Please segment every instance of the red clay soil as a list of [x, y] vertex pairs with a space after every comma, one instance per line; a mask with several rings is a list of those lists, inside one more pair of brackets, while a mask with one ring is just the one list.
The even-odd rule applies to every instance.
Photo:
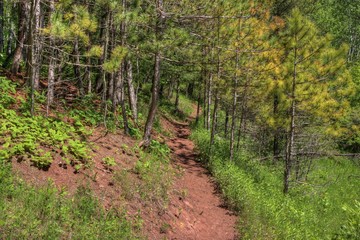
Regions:
[[[215, 183], [207, 170], [197, 160], [198, 156], [194, 150], [194, 143], [187, 138], [190, 134], [190, 129], [188, 125], [174, 122], [166, 119], [161, 119], [162, 127], [171, 133], [172, 137], [167, 137], [165, 141], [172, 150], [172, 162], [175, 169], [181, 169], [181, 176], [175, 179], [174, 185], [169, 192], [169, 202], [165, 210], [158, 210], [155, 204], [144, 203], [138, 196], [126, 203], [121, 195], [121, 186], [113, 180], [113, 173], [125, 169], [132, 169], [139, 157], [136, 153], [124, 150], [123, 145], [129, 146], [129, 149], [137, 144], [135, 140], [120, 134], [106, 134], [98, 128], [89, 140], [94, 143], [93, 154], [94, 166], [88, 170], [83, 170], [76, 175], [72, 167], [65, 168], [61, 167], [61, 157], [56, 155], [52, 165], [46, 172], [32, 167], [28, 161], [19, 162], [13, 161], [14, 171], [18, 173], [26, 180], [36, 184], [45, 184], [50, 178], [58, 188], [65, 188], [69, 193], [73, 193], [81, 185], [86, 185], [91, 187], [96, 195], [106, 208], [124, 206], [127, 210], [130, 219], [136, 218], [139, 213], [143, 221], [141, 233], [150, 240], [164, 239], [173, 240], [229, 240], [238, 239], [235, 227], [237, 218], [233, 213], [226, 209]], [[114, 158], [118, 165], [110, 172], [102, 165], [101, 160], [108, 156]], [[129, 181], [137, 181], [137, 175], [133, 175]]]
[[188, 139], [190, 132], [189, 126], [168, 121], [173, 125], [172, 130], [175, 130], [176, 137], [170, 138], [166, 142], [173, 152], [173, 161], [175, 165], [180, 166], [183, 170], [183, 176], [176, 181], [174, 188], [183, 193], [176, 196], [172, 196], [167, 213], [169, 220], [169, 230], [166, 234], [166, 239], [179, 240], [191, 239], [194, 240], [229, 240], [238, 239], [235, 227], [237, 217], [230, 211], [223, 206], [225, 206], [217, 190], [217, 187], [209, 173], [202, 164], [197, 161], [198, 156], [194, 150], [194, 143]]

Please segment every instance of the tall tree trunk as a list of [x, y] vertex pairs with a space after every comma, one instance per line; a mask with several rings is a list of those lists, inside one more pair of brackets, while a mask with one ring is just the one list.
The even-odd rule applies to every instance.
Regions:
[[75, 63], [73, 67], [74, 73], [74, 75], [76, 79], [78, 88], [79, 88], [80, 95], [82, 96], [85, 94], [83, 80], [81, 77], [80, 64], [80, 57], [79, 42], [77, 38], [74, 43], [74, 53]]
[[34, 6], [34, 16], [33, 14], [34, 20], [33, 36], [33, 41], [30, 45], [33, 51], [32, 56], [34, 58], [32, 63], [31, 68], [33, 68], [34, 80], [33, 78], [34, 89], [37, 90], [39, 89], [40, 77], [40, 69], [41, 59], [40, 55], [41, 47], [40, 37], [41, 19], [41, 0], [34, 0], [35, 5]]
[[230, 137], [230, 161], [232, 161], [234, 157], [235, 134], [236, 122], [236, 118], [237, 100], [237, 96], [238, 78], [237, 71], [239, 67], [239, 57], [238, 48], [236, 52], [235, 67], [235, 72], [233, 90], [232, 109], [231, 118]]
[[38, 0], [33, 0], [32, 2], [31, 0], [30, 19], [29, 40], [30, 49], [28, 55], [29, 53], [28, 59], [27, 57], [28, 63], [28, 70], [27, 75], [29, 79], [30, 87], [30, 112], [33, 117], [35, 112], [34, 113], [35, 107], [34, 109], [35, 101], [35, 81], [36, 75], [35, 71], [36, 63], [36, 58], [35, 56], [36, 54], [34, 50], [35, 43], [34, 28], [36, 28], [35, 14], [37, 2]]
[[179, 111], [179, 102], [180, 86], [180, 81], [178, 77], [176, 85], [176, 94], [175, 103], [175, 107], [176, 111]]
[[[50, 54], [48, 72], [48, 83], [47, 102], [47, 116], [49, 113], [49, 108], [52, 103], [53, 103], [54, 97], [55, 72], [56, 66], [56, 64], [55, 66], [56, 60], [54, 58], [55, 52], [53, 48], [52, 48], [55, 44], [54, 38], [50, 34], [49, 41], [49, 50]], [[54, 0], [50, 0], [49, 5], [50, 10], [49, 11], [49, 17], [51, 20], [51, 15], [52, 15], [55, 9], [55, 5]]]
[[[151, 101], [148, 115], [145, 127], [142, 145], [145, 147], [149, 147], [151, 140], [151, 132], [153, 125], [157, 109], [158, 103], [159, 93], [160, 77], [161, 55], [161, 51], [158, 47], [155, 54], [154, 65], [154, 75], [152, 83], [152, 90]], [[163, 0], [156, 0], [157, 21], [156, 26], [156, 39], [157, 41], [161, 40], [164, 26], [165, 18], [163, 7]]]
[[211, 72], [210, 75], [208, 82], [207, 89], [207, 111], [206, 124], [207, 130], [210, 130], [211, 116], [212, 94], [212, 81], [213, 75]]
[[138, 118], [137, 107], [137, 98], [134, 86], [133, 79], [133, 71], [132, 64], [130, 60], [128, 60], [126, 64], [127, 79], [127, 83], [129, 96], [129, 100], [130, 106], [132, 113], [134, 121], [137, 122]]
[[227, 138], [228, 134], [229, 117], [229, 111], [227, 110], [225, 110], [225, 120], [224, 133], [224, 137]]
[[0, 50], [1, 54], [3, 52], [5, 48], [4, 47], [4, 4], [3, 0], [0, 0]]
[[[277, 125], [275, 131], [274, 129], [273, 142], [273, 162], [275, 162], [277, 160], [280, 153], [280, 129]], [[274, 93], [274, 103], [273, 114], [275, 119], [278, 113], [278, 106], [279, 102], [277, 93]]]
[[[287, 142], [286, 155], [285, 161], [284, 178], [284, 187], [283, 191], [286, 195], [287, 194], [289, 190], [289, 184], [294, 153], [293, 152], [295, 133], [295, 126], [296, 104], [296, 91], [297, 69], [297, 49], [295, 46], [294, 51], [293, 73], [292, 85], [291, 100], [290, 115], [291, 113], [290, 119], [290, 123]], [[295, 38], [295, 42], [297, 40], [296, 36]]]
[[113, 105], [113, 110], [115, 114], [117, 102], [118, 103], [119, 103], [121, 107], [122, 114], [124, 127], [124, 132], [127, 136], [129, 133], [129, 129], [127, 116], [125, 104], [124, 98], [125, 100], [124, 91], [124, 63], [122, 63], [120, 69], [118, 73], [118, 76], [115, 82], [114, 90], [113, 95], [113, 101], [112, 99]]
[[217, 91], [216, 91], [215, 95], [215, 99], [213, 112], [212, 117], [211, 131], [210, 142], [210, 148], [214, 144], [216, 131], [217, 119], [217, 114], [219, 102], [219, 99]]
[[[27, 21], [28, 15], [29, 5], [28, 1], [23, 0], [18, 3], [18, 14], [19, 18], [18, 29], [16, 45], [16, 47], [13, 54], [12, 55], [11, 53], [13, 62], [12, 61], [11, 71], [13, 74], [17, 74], [19, 70], [20, 64], [22, 57], [23, 50], [24, 44], [26, 38], [27, 26]], [[11, 61], [11, 57], [8, 57], [10, 58], [3, 63], [6, 68], [7, 62]]]
[[200, 116], [201, 99], [201, 92], [199, 88], [198, 95], [197, 104], [196, 119], [196, 124], [198, 124]]
[[155, 58], [154, 75], [152, 85], [152, 91], [151, 102], [149, 111], [145, 127], [145, 128], [142, 146], [147, 147], [150, 145], [151, 137], [151, 132], [153, 125], [157, 109], [158, 101], [159, 88], [160, 76], [160, 71], [161, 57], [160, 52], [155, 53]]

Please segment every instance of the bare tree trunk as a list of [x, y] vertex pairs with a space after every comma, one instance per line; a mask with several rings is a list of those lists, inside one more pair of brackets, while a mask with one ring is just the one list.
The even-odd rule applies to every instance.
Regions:
[[77, 81], [77, 85], [79, 89], [81, 97], [82, 96], [83, 96], [85, 92], [84, 91], [83, 79], [81, 78], [80, 65], [80, 59], [79, 42], [77, 38], [74, 43], [74, 51], [75, 63], [73, 67], [74, 73], [75, 76]]
[[113, 110], [115, 113], [117, 103], [119, 103], [121, 107], [123, 120], [124, 128], [124, 132], [127, 136], [129, 133], [128, 121], [125, 104], [124, 98], [125, 100], [124, 91], [124, 63], [122, 63], [119, 71], [118, 74], [117, 81], [116, 79], [113, 95]]
[[[47, 102], [47, 116], [49, 113], [49, 108], [52, 103], [53, 103], [54, 98], [54, 94], [55, 74], [55, 68], [56, 70], [55, 62], [56, 62], [54, 58], [55, 52], [53, 48], [51, 47], [55, 45], [55, 42], [52, 36], [50, 35], [49, 39], [49, 43], [50, 49], [49, 48], [50, 56], [49, 60], [48, 77], [48, 83]], [[49, 5], [50, 10], [49, 17], [50, 18], [55, 9], [55, 7], [54, 0], [50, 0]]]
[[291, 101], [291, 106], [290, 110], [291, 116], [287, 142], [286, 156], [285, 160], [284, 179], [284, 187], [283, 191], [286, 195], [287, 194], [289, 190], [289, 184], [294, 153], [293, 152], [294, 143], [295, 131], [295, 126], [296, 104], [296, 92], [297, 64], [297, 50], [295, 46], [294, 51], [293, 76], [292, 84]]
[[215, 94], [215, 99], [213, 113], [213, 117], [211, 127], [211, 131], [210, 144], [210, 148], [214, 143], [216, 131], [217, 119], [218, 104], [219, 100], [219, 99], [217, 91]]
[[236, 55], [234, 83], [233, 90], [233, 95], [232, 110], [232, 114], [230, 134], [230, 161], [232, 161], [234, 157], [235, 134], [236, 122], [236, 118], [237, 100], [237, 96], [238, 78], [237, 71], [239, 67], [239, 54], [237, 49]]
[[200, 116], [201, 99], [201, 92], [199, 88], [198, 95], [197, 104], [196, 119], [196, 124], [198, 124]]
[[34, 80], [33, 78], [34, 84], [34, 89], [37, 90], [39, 89], [40, 75], [40, 60], [41, 62], [40, 53], [41, 46], [40, 39], [40, 29], [41, 25], [40, 21], [41, 15], [41, 0], [33, 0], [35, 1], [34, 12], [34, 18], [33, 39], [33, 44], [31, 45], [33, 53], [32, 56], [34, 60], [31, 67], [33, 68]]
[[180, 81], [181, 80], [177, 79], [176, 88], [176, 94], [175, 103], [175, 107], [176, 111], [179, 111], [179, 102], [180, 86]]
[[[279, 127], [276, 126], [276, 128], [274, 132], [273, 141], [273, 162], [275, 162], [277, 160], [280, 153], [280, 131]], [[278, 113], [278, 96], [275, 92], [274, 97], [274, 107], [273, 112], [275, 118]]]
[[[101, 83], [103, 89], [102, 94], [102, 103], [104, 106], [104, 110], [103, 119], [105, 127], [107, 127], [106, 123], [107, 117], [108, 106], [107, 103], [107, 89], [106, 72], [103, 68], [101, 73], [102, 79], [102, 85]], [[104, 24], [105, 28], [104, 41], [104, 50], [102, 58], [102, 64], [106, 61], [108, 57], [109, 41], [109, 19], [110, 15], [108, 12], [106, 15], [106, 19]]]
[[0, 0], [0, 50], [1, 54], [3, 52], [5, 48], [4, 47], [4, 4], [3, 0]]
[[211, 89], [213, 75], [214, 74], [210, 73], [210, 77], [208, 81], [207, 96], [207, 117], [206, 124], [207, 130], [210, 130], [211, 115], [212, 93], [212, 87]]
[[229, 116], [229, 111], [227, 110], [225, 110], [225, 122], [224, 135], [226, 139], [228, 135]]
[[[18, 11], [19, 15], [18, 32], [16, 42], [16, 47], [13, 54], [12, 55], [13, 62], [11, 67], [11, 71], [13, 74], [17, 74], [19, 70], [20, 63], [22, 58], [22, 54], [25, 40], [26, 38], [27, 24], [26, 24], [28, 16], [27, 16], [29, 8], [29, 4], [28, 1], [23, 0], [18, 3]], [[5, 61], [4, 65], [11, 60], [10, 59], [6, 61]]]
[[36, 3], [37, 0], [33, 0], [32, 2], [31, 0], [30, 19], [29, 40], [30, 49], [29, 54], [28, 61], [28, 66], [29, 66], [27, 75], [28, 75], [29, 80], [30, 84], [30, 110], [31, 116], [34, 116], [35, 94], [34, 92], [35, 90], [35, 69], [34, 69], [36, 58], [33, 56], [35, 55], [34, 50], [34, 30], [33, 30], [36, 26], [36, 22], [32, 19], [34, 19]]
[[[85, 69], [84, 83], [85, 82], [87, 82], [87, 94], [91, 94], [92, 92], [92, 87], [91, 74], [91, 70], [89, 66], [91, 65], [91, 59], [89, 56], [87, 59], [87, 65], [88, 65]], [[90, 50], [90, 49], [91, 48], [87, 49]]]
[[[158, 104], [159, 93], [160, 77], [161, 55], [161, 50], [158, 48], [155, 54], [154, 69], [154, 75], [152, 83], [152, 91], [151, 102], [149, 111], [146, 123], [145, 128], [142, 145], [145, 147], [149, 147], [151, 140], [151, 132], [155, 118], [156, 113]], [[163, 7], [163, 0], [156, 0], [156, 6], [157, 16], [158, 20], [156, 26], [156, 36], [157, 40], [161, 40], [162, 36], [165, 18]]]
[[146, 147], [150, 145], [151, 136], [151, 132], [153, 125], [157, 109], [158, 101], [159, 88], [160, 76], [160, 72], [161, 56], [159, 51], [155, 55], [154, 77], [153, 79], [152, 86], [152, 91], [151, 102], [149, 111], [145, 127], [143, 141], [142, 145]]
[[132, 113], [134, 121], [137, 122], [138, 118], [137, 107], [137, 98], [133, 82], [133, 73], [132, 64], [130, 60], [128, 60], [126, 65], [127, 77], [127, 83], [129, 95], [129, 100], [130, 106]]

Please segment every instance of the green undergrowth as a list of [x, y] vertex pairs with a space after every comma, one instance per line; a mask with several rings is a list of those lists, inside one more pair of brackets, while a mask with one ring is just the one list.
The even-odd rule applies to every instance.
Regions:
[[79, 188], [75, 195], [71, 197], [64, 191], [58, 191], [51, 182], [46, 186], [38, 188], [30, 186], [20, 179], [13, 176], [10, 165], [0, 160], [0, 239], [136, 239], [134, 230], [132, 228], [132, 223], [126, 219], [126, 214], [124, 210], [120, 209], [115, 209], [105, 210], [99, 203], [88, 188], [84, 187]]
[[240, 213], [240, 233], [244, 239], [359, 239], [360, 219], [360, 209], [359, 205], [360, 193], [359, 183], [360, 169], [347, 159], [318, 159], [314, 161], [314, 165], [307, 182], [293, 187], [290, 193], [285, 196], [282, 192], [282, 163], [278, 166], [262, 164], [254, 160], [254, 156], [247, 152], [239, 152], [232, 163], [225, 159], [229, 159], [229, 143], [218, 137], [209, 155], [209, 132], [202, 129], [197, 129], [192, 133], [192, 138], [202, 154], [203, 161], [207, 163], [210, 170], [217, 180], [229, 205]]
[[18, 111], [14, 109], [13, 105], [21, 105], [20, 107], [28, 103], [20, 97], [15, 97], [16, 85], [10, 81], [4, 78], [0, 78], [0, 159], [10, 160], [15, 157], [18, 161], [29, 160], [37, 167], [43, 169], [47, 169], [51, 164], [56, 153], [59, 153], [64, 162], [73, 166], [77, 169], [84, 165], [89, 164], [90, 157], [89, 156], [90, 149], [85, 139], [89, 131], [78, 118], [73, 118], [73, 124], [67, 123], [58, 118], [47, 117], [40, 115], [30, 116], [29, 111]]
[[[149, 148], [142, 150], [136, 150], [139, 154], [139, 159], [136, 163], [133, 169], [127, 170], [123, 169], [114, 173], [114, 181], [122, 188], [122, 196], [129, 201], [135, 198], [140, 198], [142, 203], [149, 205], [153, 205], [160, 210], [166, 209], [169, 201], [169, 191], [171, 188], [175, 172], [170, 163], [170, 150], [167, 145], [158, 142], [154, 140], [152, 140]], [[139, 181], [136, 181], [132, 178], [131, 173], [135, 173]]]

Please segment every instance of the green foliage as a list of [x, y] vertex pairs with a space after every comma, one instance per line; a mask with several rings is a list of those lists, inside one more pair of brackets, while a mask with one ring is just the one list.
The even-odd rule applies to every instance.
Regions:
[[[0, 103], [0, 141], [2, 144], [2, 148], [0, 148], [0, 159], [10, 160], [14, 157], [20, 160], [28, 159], [37, 167], [46, 169], [51, 165], [53, 158], [51, 151], [61, 150], [62, 157], [68, 161], [69, 158], [72, 164], [76, 165], [80, 163], [87, 163], [90, 159], [88, 144], [81, 139], [87, 135], [87, 131], [80, 121], [75, 121], [73, 126], [54, 118], [48, 118], [41, 116], [21, 116], [13, 110], [5, 107], [6, 103], [15, 102], [15, 100], [7, 101]], [[5, 80], [0, 83], [5, 86], [4, 89], [13, 90], [15, 86], [9, 87], [12, 83], [8, 80]], [[10, 99], [9, 93], [5, 91], [1, 98], [4, 99]]]
[[157, 204], [158, 207], [162, 208], [166, 207], [168, 200], [168, 191], [172, 183], [173, 176], [174, 172], [169, 161], [169, 148], [165, 144], [161, 144], [155, 141], [151, 141], [150, 153], [142, 152], [139, 160], [136, 164], [134, 170], [139, 176], [142, 182], [138, 186], [138, 191], [140, 196], [143, 200], [152, 202]]
[[314, 159], [313, 168], [306, 182], [293, 188], [289, 195], [285, 195], [281, 192], [282, 186], [282, 165], [268, 165], [258, 162], [249, 152], [237, 152], [233, 162], [227, 161], [229, 145], [224, 139], [217, 138], [210, 154], [209, 151], [209, 134], [206, 130], [198, 129], [191, 135], [202, 155], [203, 161], [208, 164], [211, 171], [217, 180], [227, 201], [232, 207], [240, 212], [240, 231], [244, 239], [330, 239], [337, 235], [341, 239], [346, 239], [345, 235], [357, 236], [357, 224], [359, 223], [358, 206], [348, 207], [345, 215], [342, 206], [353, 205], [354, 199], [359, 199], [360, 195], [357, 181], [360, 171], [351, 161], [344, 159]]
[[105, 210], [93, 195], [89, 189], [83, 187], [79, 188], [76, 194], [70, 197], [64, 190], [58, 192], [55, 186], [50, 183], [46, 187], [37, 188], [29, 186], [23, 181], [13, 176], [10, 167], [1, 160], [0, 165], [0, 220], [1, 238], [8, 239], [67, 239], [71, 238], [76, 239], [136, 239], [135, 235], [132, 230], [131, 224], [126, 219], [125, 211], [121, 209], [115, 209]]
[[355, 240], [360, 238], [360, 202], [355, 200], [355, 202], [354, 206], [350, 206], [346, 205], [343, 208], [344, 212], [348, 218], [347, 222], [341, 228], [340, 233], [336, 235], [335, 239], [351, 239]]
[[12, 96], [9, 94], [14, 94], [16, 91], [16, 85], [11, 82], [4, 77], [0, 77], [0, 106], [2, 106], [5, 108], [9, 107], [11, 104], [15, 103], [16, 99]]
[[106, 157], [102, 159], [102, 163], [108, 168], [109, 168], [113, 167], [117, 165], [115, 159], [112, 157]]

